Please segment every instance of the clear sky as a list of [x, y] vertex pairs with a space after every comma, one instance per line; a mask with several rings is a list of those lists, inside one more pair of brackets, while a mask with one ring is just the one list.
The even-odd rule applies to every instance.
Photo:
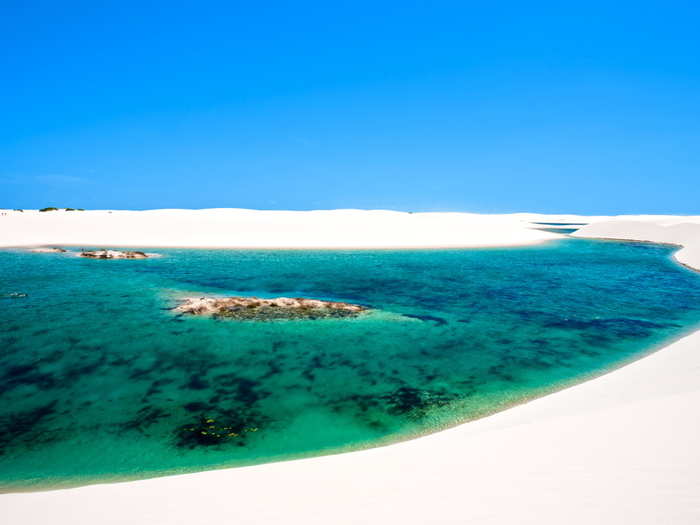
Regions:
[[700, 213], [700, 1], [693, 1], [469, 2], [356, 1], [292, 2], [132, 2], [0, 1], [0, 207], [168, 208], [241, 207], [272, 209], [375, 208], [493, 212], [527, 211], [593, 213]]

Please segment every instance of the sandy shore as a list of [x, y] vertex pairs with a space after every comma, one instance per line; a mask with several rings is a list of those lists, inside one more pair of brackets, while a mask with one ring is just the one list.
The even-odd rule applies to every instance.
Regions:
[[[700, 523], [700, 420], [696, 415], [700, 399], [700, 332], [696, 332], [649, 356], [606, 375], [497, 414], [432, 435], [386, 447], [324, 457], [131, 482], [49, 492], [0, 496], [0, 522], [16, 524], [99, 524], [286, 523], [325, 524], [395, 523], [408, 524], [447, 523], [588, 524], [592, 523], [683, 524]], [[576, 233], [580, 236], [644, 240], [685, 245], [677, 254], [679, 262], [700, 269], [700, 217], [590, 217], [525, 215], [461, 217], [449, 214], [436, 220], [440, 224], [454, 223], [439, 242], [454, 246], [471, 240], [479, 245], [484, 237], [463, 233], [462, 228], [490, 225], [504, 234], [499, 241], [538, 242], [529, 238], [529, 221], [554, 222], [593, 222]], [[88, 238], [78, 242], [63, 226], [47, 233], [35, 224], [44, 217], [13, 219], [27, 222], [22, 228], [27, 237], [0, 229], [0, 245], [59, 244], [88, 244]], [[111, 238], [109, 243], [140, 244], [123, 236]], [[400, 237], [401, 242], [412, 241], [410, 230]], [[194, 214], [188, 231], [196, 231]]]

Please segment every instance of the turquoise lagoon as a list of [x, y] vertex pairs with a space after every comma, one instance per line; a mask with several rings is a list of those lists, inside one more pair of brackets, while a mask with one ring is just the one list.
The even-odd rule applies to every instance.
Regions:
[[[568, 239], [531, 247], [492, 249], [403, 251], [266, 251], [153, 249], [164, 256], [147, 260], [87, 260], [68, 254], [37, 254], [10, 249], [0, 253], [0, 491], [31, 490], [243, 465], [365, 448], [409, 438], [482, 416], [604, 372], [636, 358], [697, 327], [700, 322], [700, 276], [671, 261], [672, 248], [657, 245]], [[176, 316], [169, 310], [181, 297], [198, 294], [296, 296], [357, 302], [373, 307], [370, 313], [354, 319], [242, 322]]]

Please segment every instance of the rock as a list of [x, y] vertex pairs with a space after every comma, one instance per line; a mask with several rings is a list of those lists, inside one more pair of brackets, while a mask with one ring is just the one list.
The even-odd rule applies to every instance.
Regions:
[[61, 248], [55, 247], [36, 247], [38, 248], [33, 248], [28, 251], [30, 251], [36, 253], [65, 253], [67, 250]]
[[283, 297], [268, 299], [253, 297], [227, 297], [223, 298], [209, 297], [186, 298], [173, 310], [183, 314], [206, 316], [239, 320], [254, 320], [259, 321], [274, 320], [341, 318], [356, 317], [369, 309], [364, 306], [349, 303], [300, 298], [289, 298]]
[[140, 251], [127, 251], [109, 250], [105, 249], [101, 250], [81, 251], [79, 256], [88, 258], [99, 259], [142, 259], [151, 257], [153, 255]]

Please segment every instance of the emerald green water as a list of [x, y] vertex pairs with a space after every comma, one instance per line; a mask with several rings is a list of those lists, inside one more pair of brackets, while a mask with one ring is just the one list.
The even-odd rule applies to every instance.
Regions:
[[[535, 247], [428, 251], [306, 251], [158, 250], [164, 257], [146, 260], [89, 260], [63, 254], [38, 254], [9, 250], [0, 253], [0, 491], [26, 490], [249, 464], [354, 449], [400, 440], [478, 417], [602, 372], [641, 355], [700, 324], [700, 276], [671, 262], [671, 248], [656, 245], [567, 239]], [[375, 310], [359, 318], [307, 321], [239, 322], [175, 316], [170, 310], [179, 297], [194, 294], [222, 294], [307, 297], [365, 303]]]

